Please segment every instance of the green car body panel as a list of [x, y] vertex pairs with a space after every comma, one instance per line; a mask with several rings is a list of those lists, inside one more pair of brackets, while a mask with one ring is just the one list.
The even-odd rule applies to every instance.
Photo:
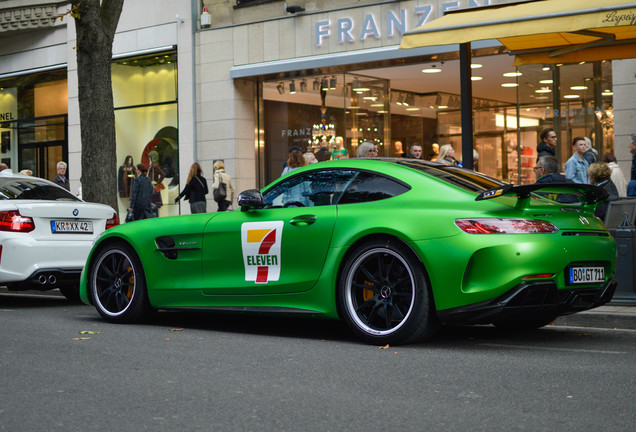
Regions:
[[[580, 288], [597, 288], [610, 281], [616, 270], [616, 245], [603, 224], [593, 213], [595, 205], [570, 206], [536, 196], [526, 200], [507, 194], [476, 202], [478, 193], [448, 182], [441, 176], [431, 176], [392, 160], [353, 160], [322, 163], [299, 169], [279, 179], [263, 190], [263, 194], [288, 178], [315, 169], [353, 169], [379, 173], [405, 185], [408, 190], [390, 198], [350, 204], [279, 208], [253, 208], [248, 210], [167, 217], [125, 224], [107, 231], [97, 239], [81, 277], [80, 298], [87, 304], [93, 303], [88, 281], [96, 252], [115, 241], [131, 245], [143, 266], [149, 304], [155, 309], [173, 308], [259, 309], [298, 312], [338, 319], [338, 285], [344, 263], [353, 249], [369, 239], [390, 239], [406, 246], [421, 262], [431, 292], [434, 309], [440, 312], [491, 301], [533, 278], [554, 282], [558, 290], [578, 289], [567, 282], [565, 269], [574, 264], [603, 266], [606, 280]], [[557, 232], [510, 234], [471, 234], [457, 227], [457, 219], [530, 219], [546, 221], [559, 228]], [[178, 249], [178, 258], [172, 260], [159, 250], [162, 237], [168, 237]], [[249, 273], [254, 266], [268, 268], [266, 275]], [[261, 252], [271, 246], [271, 253], [254, 253], [256, 247]], [[267, 239], [274, 230], [280, 237]]]

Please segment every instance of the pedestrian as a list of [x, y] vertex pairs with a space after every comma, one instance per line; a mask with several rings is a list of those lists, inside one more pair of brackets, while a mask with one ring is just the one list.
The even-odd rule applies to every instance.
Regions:
[[603, 157], [603, 162], [607, 163], [608, 166], [611, 170], [611, 181], [615, 184], [618, 191], [620, 197], [626, 197], [627, 183], [625, 179], [624, 175], [620, 167], [614, 154], [608, 151]]
[[20, 171], [19, 174], [23, 175], [32, 176], [33, 174], [32, 170], [28, 169], [24, 169]]
[[327, 146], [322, 146], [314, 153], [318, 162], [327, 161], [331, 159], [331, 155], [330, 154]]
[[459, 162], [454, 158], [455, 153], [454, 149], [451, 144], [445, 144], [440, 147], [440, 149], [437, 161], [444, 164], [458, 166]]
[[[213, 164], [214, 173], [213, 192], [220, 188], [223, 188], [222, 184], [225, 184], [226, 197], [217, 201], [218, 205], [217, 212], [226, 211], [233, 202], [234, 190], [231, 177], [225, 171], [224, 161], [218, 160]], [[301, 158], [303, 158], [301, 153]]]
[[422, 146], [418, 143], [412, 143], [409, 149], [409, 153], [405, 156], [406, 158], [421, 159], [422, 157]]
[[0, 172], [5, 170], [9, 168], [7, 164], [2, 162], [0, 162]]
[[630, 180], [627, 186], [627, 196], [636, 196], [636, 133], [631, 136], [631, 141], [629, 145], [630, 152], [633, 156], [632, 161], [631, 171], [631, 175]]
[[205, 213], [207, 205], [206, 200], [206, 196], [209, 191], [207, 182], [203, 174], [200, 164], [195, 161], [191, 166], [188, 176], [186, 185], [181, 193], [174, 200], [176, 204], [183, 196], [190, 204], [190, 210], [192, 214], [201, 213]]
[[315, 155], [310, 151], [308, 151], [303, 154], [303, 155], [306, 161], [306, 165], [317, 163], [318, 161]]
[[584, 138], [582, 137], [576, 137], [573, 141], [573, 153], [566, 163], [565, 168], [565, 177], [570, 180], [576, 183], [587, 184], [589, 183], [589, 179], [587, 171], [589, 164], [583, 157], [583, 155], [587, 149]]
[[536, 183], [564, 183], [569, 182], [564, 175], [559, 173], [559, 164], [557, 158], [553, 156], [542, 156], [537, 162], [534, 168], [534, 173], [536, 177]]
[[132, 192], [128, 211], [133, 211], [134, 215], [132, 220], [140, 220], [154, 217], [155, 215], [152, 209], [152, 197], [154, 190], [151, 179], [147, 176], [148, 170], [145, 165], [140, 163], [136, 167], [136, 176], [133, 181]]
[[557, 142], [557, 135], [553, 128], [547, 128], [542, 131], [540, 135], [541, 141], [537, 147], [537, 162], [541, 156], [556, 156], [556, 150], [555, 150]]
[[378, 155], [377, 148], [375, 144], [369, 141], [364, 141], [359, 145], [357, 150], [356, 153], [356, 157], [377, 157]]
[[289, 155], [286, 166], [282, 172], [281, 176], [286, 174], [296, 169], [306, 165], [305, 159], [301, 151], [295, 148]]
[[67, 164], [63, 161], [59, 161], [56, 166], [57, 171], [57, 175], [52, 180], [53, 182], [66, 189], [70, 191], [70, 187], [68, 179], [66, 176], [67, 168]]
[[606, 163], [601, 162], [591, 164], [588, 169], [588, 174], [591, 184], [601, 187], [608, 192], [608, 196], [607, 200], [598, 204], [595, 210], [595, 216], [604, 221], [608, 206], [608, 201], [619, 200], [619, 194], [617, 189], [611, 178], [611, 170]]
[[583, 158], [587, 161], [590, 166], [594, 163], [599, 162], [599, 157], [598, 159], [597, 153], [595, 149], [593, 149], [591, 140], [587, 137], [583, 137], [585, 142], [585, 143], [587, 149], [583, 155]]

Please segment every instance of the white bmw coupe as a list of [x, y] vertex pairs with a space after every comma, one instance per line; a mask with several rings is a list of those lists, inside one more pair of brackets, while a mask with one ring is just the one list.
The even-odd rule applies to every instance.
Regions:
[[69, 300], [79, 300], [79, 283], [80, 275], [95, 238], [105, 230], [119, 224], [119, 217], [112, 207], [106, 205], [85, 202], [63, 188], [45, 179], [2, 172], [0, 176], [0, 285], [5, 285], [10, 291], [31, 290], [50, 290], [56, 288]]

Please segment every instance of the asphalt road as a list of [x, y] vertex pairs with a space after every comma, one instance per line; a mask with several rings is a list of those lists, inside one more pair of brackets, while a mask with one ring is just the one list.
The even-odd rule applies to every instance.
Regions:
[[492, 327], [448, 328], [427, 344], [383, 348], [361, 344], [340, 323], [282, 318], [202, 313], [161, 313], [148, 325], [114, 325], [103, 322], [92, 307], [67, 303], [62, 297], [0, 293], [0, 431], [453, 431], [629, 431], [636, 425], [636, 367], [636, 332], [551, 326], [523, 335], [508, 335]]

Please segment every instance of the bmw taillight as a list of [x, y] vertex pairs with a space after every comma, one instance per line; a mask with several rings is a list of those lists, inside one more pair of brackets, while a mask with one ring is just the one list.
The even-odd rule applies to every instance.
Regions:
[[34, 222], [32, 218], [28, 217], [21, 216], [18, 210], [13, 210], [11, 211], [4, 211], [0, 212], [0, 231], [17, 232], [30, 232], [34, 230], [35, 226]]
[[108, 229], [116, 226], [120, 224], [118, 215], [116, 214], [118, 213], [114, 213], [112, 217], [106, 221], [106, 229]]
[[472, 234], [522, 234], [545, 233], [553, 233], [559, 230], [553, 223], [545, 221], [530, 219], [511, 219], [489, 218], [483, 219], [459, 219], [454, 222], [462, 231]]

